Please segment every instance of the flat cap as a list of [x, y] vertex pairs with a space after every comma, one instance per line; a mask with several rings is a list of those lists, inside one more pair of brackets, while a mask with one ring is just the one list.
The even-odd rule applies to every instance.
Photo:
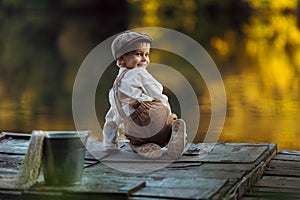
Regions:
[[142, 42], [152, 43], [153, 40], [151, 36], [147, 34], [143, 33], [136, 32], [130, 31], [126, 31], [117, 36], [113, 41], [111, 47], [112, 54], [114, 58], [115, 59], [131, 51], [136, 50], [136, 44]]

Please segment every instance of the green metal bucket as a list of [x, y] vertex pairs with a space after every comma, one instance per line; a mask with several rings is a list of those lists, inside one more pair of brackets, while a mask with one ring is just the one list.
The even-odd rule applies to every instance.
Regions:
[[43, 148], [42, 165], [42, 169], [44, 177], [45, 183], [48, 185], [70, 185], [79, 184], [81, 181], [82, 173], [84, 165], [84, 159], [86, 150], [85, 146], [89, 133], [88, 131], [60, 131], [58, 132], [53, 131], [49, 132], [45, 132], [49, 135], [44, 140]]

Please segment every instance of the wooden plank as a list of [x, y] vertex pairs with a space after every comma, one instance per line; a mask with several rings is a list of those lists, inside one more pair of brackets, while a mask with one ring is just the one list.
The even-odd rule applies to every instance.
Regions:
[[0, 153], [0, 162], [5, 162], [18, 163], [22, 163], [24, 159], [25, 155], [14, 155], [4, 154]]
[[180, 179], [170, 178], [166, 178], [161, 181], [154, 181], [147, 183], [146, 187], [134, 193], [133, 196], [144, 197], [170, 198], [191, 199], [208, 199], [221, 189], [227, 181], [227, 179], [215, 179], [193, 178]]
[[268, 165], [268, 168], [285, 169], [293, 169], [297, 170], [296, 169], [300, 170], [300, 162], [291, 161], [281, 160], [271, 160]]
[[268, 169], [263, 173], [266, 175], [283, 176], [296, 177], [300, 177], [300, 170], [298, 169], [293, 170], [291, 169], [281, 169], [275, 168], [277, 169]]
[[241, 171], [235, 172], [237, 171], [201, 171], [195, 170], [191, 172], [187, 172], [186, 170], [161, 170], [159, 171], [158, 171], [154, 174], [148, 176], [153, 177], [170, 177], [183, 178], [181, 177], [188, 178], [199, 177], [208, 178], [212, 178], [231, 179], [236, 179], [236, 180], [240, 178], [244, 175], [245, 175], [245, 172]]
[[141, 197], [151, 197], [156, 198], [181, 199], [208, 199], [208, 198], [213, 195], [211, 193], [215, 191], [205, 190], [198, 190], [187, 188], [181, 189], [183, 188], [178, 188], [171, 190], [172, 189], [160, 188], [151, 188], [147, 187], [136, 193], [135, 192], [134, 196]]
[[[285, 176], [300, 177], [300, 162], [296, 161], [295, 160], [295, 155], [285, 154], [280, 154], [280, 156], [279, 156], [275, 156], [273, 160], [268, 164], [268, 167], [265, 172], [266, 175]], [[279, 161], [278, 159], [280, 157]], [[293, 156], [292, 158], [290, 157]]]
[[250, 194], [247, 194], [247, 196], [256, 197], [260, 197], [260, 199], [266, 199], [264, 198], [273, 199], [283, 200], [287, 199], [289, 200], [292, 199], [299, 199], [300, 197], [300, 195], [299, 194], [289, 193], [273, 192], [267, 192], [263, 191], [265, 192], [254, 192]]
[[40, 184], [34, 186], [30, 191], [37, 192], [60, 192], [64, 194], [91, 194], [118, 194], [127, 196], [136, 191], [146, 186], [146, 182], [143, 180], [138, 178], [118, 179], [114, 179], [107, 177], [102, 176], [97, 179], [92, 179], [88, 177], [83, 177], [80, 185], [70, 186], [55, 186], [45, 185], [44, 183]]
[[282, 198], [283, 199], [291, 199], [298, 198], [300, 197], [300, 193], [299, 189], [289, 188], [282, 188], [264, 187], [253, 187], [252, 189], [245, 194], [245, 196], [258, 197], [272, 197], [278, 199]]
[[243, 177], [240, 181], [236, 183], [236, 185], [229, 190], [227, 195], [226, 196], [231, 198], [232, 199], [240, 199], [243, 195], [253, 184], [257, 182], [263, 173], [264, 170], [267, 164], [265, 163], [267, 162], [262, 161], [254, 168]]
[[300, 156], [300, 151], [290, 150], [282, 150], [278, 153], [282, 154], [295, 155], [296, 155]]
[[278, 160], [291, 161], [300, 162], [300, 156], [296, 155], [284, 154], [277, 154], [274, 158], [274, 160]]
[[76, 194], [123, 194], [127, 196], [136, 191], [146, 186], [144, 181], [136, 181], [138, 182], [133, 182], [124, 184], [120, 183], [116, 184], [117, 183], [111, 184], [83, 184], [79, 186], [70, 187], [70, 188], [64, 190], [64, 192], [66, 192]]
[[166, 166], [166, 168], [171, 169], [183, 169], [187, 170], [189, 169], [191, 170], [197, 168], [197, 169], [202, 165], [204, 164], [200, 163], [191, 163], [177, 162], [173, 162]]
[[23, 133], [7, 132], [2, 132], [2, 133], [6, 138], [17, 139], [24, 139], [29, 140], [31, 138], [31, 134]]
[[17, 174], [18, 172], [19, 171], [14, 169], [8, 168], [0, 168], [0, 175], [7, 174]]
[[10, 169], [17, 170], [19, 169], [20, 165], [19, 163], [5, 162], [0, 162], [0, 168]]
[[3, 146], [8, 147], [12, 147], [12, 145], [15, 146], [23, 147], [27, 147], [29, 143], [29, 140], [21, 139], [14, 139], [8, 138], [0, 141], [2, 147]]
[[[237, 180], [242, 177], [245, 173], [245, 171], [239, 171], [241, 170], [234, 171], [230, 170], [226, 171], [218, 170], [217, 166], [214, 167], [214, 170], [210, 170], [207, 168], [203, 170], [202, 170], [200, 165], [200, 169], [199, 167], [194, 167], [186, 169], [184, 168], [171, 168], [167, 167], [162, 169], [143, 173], [137, 173], [137, 176], [147, 178], [147, 177], [156, 179], [157, 178], [161, 178], [161, 179], [170, 177], [183, 178], [192, 178], [196, 177], [211, 178], [220, 178]], [[109, 174], [111, 175], [109, 176], [115, 176], [116, 178], [121, 177], [128, 177], [128, 173], [115, 170], [112, 168], [105, 165], [105, 164], [100, 163], [90, 168], [85, 169], [83, 172], [84, 176], [94, 176], [95, 174], [99, 174], [99, 171]], [[134, 167], [133, 165], [129, 165], [129, 167]], [[143, 164], [139, 162], [139, 167], [141, 167], [140, 164]], [[146, 163], [147, 164], [142, 166], [148, 167], [145, 165], [150, 165]], [[134, 176], [130, 173], [129, 174], [130, 176]]]
[[17, 140], [13, 139], [3, 139], [5, 140], [0, 140], [0, 153], [10, 154], [25, 155], [29, 144], [29, 142], [28, 140], [18, 139]]
[[260, 187], [254, 186], [254, 188], [253, 186], [249, 192], [249, 194], [253, 193], [254, 192], [272, 192], [287, 193], [300, 194], [300, 190], [297, 188], [280, 188], [274, 187], [276, 188], [272, 187]]
[[212, 179], [195, 177], [193, 178], [185, 178], [181, 179], [175, 178], [165, 178], [161, 180], [157, 180], [153, 179], [152, 180], [147, 182], [147, 187], [157, 187], [162, 188], [160, 187], [167, 188], [193, 188], [198, 189], [196, 188], [208, 189], [214, 186], [219, 185], [223, 186], [228, 180], [226, 179]]
[[256, 161], [268, 148], [268, 146], [259, 146], [246, 144], [239, 146], [220, 143], [219, 143], [212, 145], [212, 149], [204, 158], [203, 156], [183, 157], [179, 161], [192, 162], [190, 161], [197, 162], [195, 161], [200, 162], [217, 163], [215, 162], [222, 163], [252, 163]]
[[[209, 171], [205, 171], [199, 172], [199, 169], [195, 168], [186, 170], [182, 169], [175, 169], [171, 168], [171, 169], [166, 168], [154, 172], [148, 173], [139, 174], [135, 175], [146, 181], [147, 187], [152, 180], [162, 181], [166, 178], [172, 177], [177, 180], [188, 179], [188, 180], [192, 179], [196, 177], [204, 177], [208, 175], [209, 179], [219, 178], [223, 176], [227, 178], [232, 181], [228, 181], [226, 185], [228, 187], [223, 190], [224, 191], [220, 190], [220, 192], [225, 193], [231, 188], [233, 184], [237, 182], [237, 181], [242, 175], [235, 172], [227, 172]], [[93, 179], [100, 180], [103, 178], [99, 175], [99, 171], [104, 172], [110, 177], [113, 183], [113, 180], [126, 179], [132, 178], [132, 176], [135, 177], [134, 174], [129, 174], [124, 172], [116, 171], [100, 163], [92, 168], [85, 169], [83, 176], [91, 178], [92, 175]], [[91, 182], [95, 182], [95, 180], [90, 180]], [[233, 177], [237, 178], [233, 181]]]
[[208, 164], [206, 163], [199, 166], [193, 165], [189, 165], [192, 163], [185, 163], [187, 164], [179, 163], [173, 163], [167, 167], [166, 168], [156, 172], [154, 175], [150, 175], [151, 177], [155, 176], [162, 177], [187, 177], [194, 178], [195, 176], [205, 178], [214, 178], [233, 179], [237, 180], [238, 179], [245, 174], [246, 171], [251, 169], [252, 168], [240, 166], [240, 168], [235, 165], [231, 164]]
[[[256, 193], [252, 194], [250, 199], [259, 200], [296, 200], [300, 198], [300, 196], [298, 195], [291, 194], [287, 194], [283, 193], [284, 194], [278, 193], [269, 193], [263, 192], [261, 193]], [[243, 198], [241, 199], [245, 200], [245, 198]]]
[[212, 163], [202, 163], [198, 170], [207, 171], [240, 171], [249, 171], [255, 167], [255, 165], [253, 164], [241, 164], [241, 165], [226, 163], [220, 163], [216, 164]]
[[104, 146], [102, 142], [96, 141], [92, 139], [88, 139], [87, 144], [86, 142], [87, 153], [85, 157], [86, 159], [90, 159], [93, 158], [97, 160], [98, 160], [102, 159], [108, 155], [109, 155], [109, 153], [105, 151], [105, 150]]
[[[215, 143], [217, 144], [211, 143], [213, 144], [206, 144], [204, 153], [195, 154], [194, 152], [193, 156], [187, 155], [183, 156], [175, 162], [197, 162], [218, 163], [252, 163], [256, 161], [270, 146], [253, 145], [245, 144], [242, 146], [230, 145], [222, 143]], [[121, 151], [121, 152], [109, 155], [101, 160], [104, 162], [173, 162], [166, 154], [160, 158], [156, 160], [152, 160], [144, 158], [132, 152], [125, 152]], [[199, 144], [199, 152], [203, 146], [203, 145]], [[196, 149], [195, 145], [191, 148]]]
[[268, 199], [266, 198], [258, 197], [254, 197], [245, 195], [246, 196], [241, 197], [241, 199], [239, 200], [259, 200]]
[[263, 176], [254, 186], [268, 187], [281, 188], [298, 188], [299, 190], [300, 181], [300, 177], [288, 177], [270, 176]]
[[[131, 196], [126, 199], [128, 200], [157, 200], [157, 198], [153, 197], [135, 197]], [[159, 200], [171, 200], [168, 198], [159, 198]]]
[[217, 200], [222, 199], [231, 199], [229, 198], [228, 198], [227, 193], [228, 195], [228, 191], [230, 191], [230, 189], [234, 187], [237, 181], [238, 180], [233, 181], [229, 179], [229, 181], [216, 193], [209, 199], [213, 199], [215, 200], [219, 199]]
[[4, 133], [0, 133], [0, 141], [4, 139], [6, 139], [6, 137]]
[[167, 167], [167, 168], [156, 171], [156, 173], [148, 176], [154, 177], [152, 176], [165, 177], [188, 177], [192, 178], [195, 177], [212, 178], [233, 179], [238, 179], [244, 175], [245, 175], [246, 171], [253, 169], [251, 168], [239, 166], [241, 167], [237, 166], [233, 167], [234, 164], [217, 164], [205, 163], [196, 168], [197, 167], [187, 169], [183, 168], [177, 168]]
[[300, 156], [299, 151], [294, 151], [284, 150], [279, 153], [269, 162], [262, 178], [255, 183], [254, 186], [240, 199], [259, 199], [263, 198], [272, 199], [300, 199]]

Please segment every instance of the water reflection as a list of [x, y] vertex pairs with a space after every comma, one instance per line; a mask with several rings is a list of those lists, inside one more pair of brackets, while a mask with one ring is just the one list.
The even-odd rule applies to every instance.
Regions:
[[[61, 1], [55, 9], [47, 4], [38, 6], [33, 9], [22, 5], [11, 5], [8, 1], [0, 4], [0, 112], [0, 131], [14, 131], [29, 132], [34, 129], [55, 130], [67, 130], [74, 129], [71, 108], [71, 97], [74, 78], [81, 63], [90, 50], [106, 38], [125, 29], [146, 26], [159, 26], [177, 30], [190, 36], [204, 46], [213, 58], [220, 70], [225, 84], [228, 101], [228, 113], [220, 141], [229, 142], [271, 142], [279, 144], [279, 148], [300, 149], [298, 142], [300, 138], [300, 131], [297, 125], [299, 121], [300, 101], [300, 46], [299, 17], [296, 10], [299, 3], [295, 0], [285, 1], [267, 1], [263, 4], [255, 0], [241, 1], [237, 0], [211, 1], [141, 1], [132, 0], [124, 1], [104, 1], [100, 4], [92, 0], [87, 3]], [[150, 59], [154, 62], [168, 64], [182, 73], [190, 82], [198, 96], [201, 113], [200, 127], [195, 142], [202, 140], [209, 124], [210, 114], [210, 97], [201, 78], [184, 59], [177, 58], [167, 52], [153, 51]], [[102, 125], [104, 116], [108, 108], [107, 94], [117, 70], [112, 64], [106, 71], [99, 84], [96, 102], [99, 120]], [[175, 111], [180, 109], [171, 91], [167, 91]]]
[[[78, 69], [81, 63], [90, 50], [103, 40], [112, 35], [125, 29], [127, 19], [123, 17], [126, 13], [125, 5], [126, 1], [118, 1], [119, 7], [115, 7], [115, 1], [103, 1], [100, 3], [94, 0], [87, 2], [74, 2], [64, 1], [56, 2], [54, 7], [50, 1], [41, 1], [38, 3], [34, 1], [14, 3], [10, 1], [1, 2], [0, 5], [0, 81], [0, 131], [14, 131], [29, 132], [33, 129], [62, 130], [67, 130], [74, 129], [74, 123], [72, 122], [71, 103], [71, 98], [73, 83]], [[108, 12], [113, 9], [118, 15]]]
[[[236, 60], [240, 71], [236, 74], [232, 74], [224, 77], [228, 95], [229, 107], [228, 118], [221, 140], [232, 141], [232, 137], [239, 141], [253, 141], [274, 142], [279, 144], [279, 148], [287, 148], [300, 149], [298, 141], [300, 136], [300, 131], [298, 126], [300, 106], [299, 102], [300, 98], [299, 93], [299, 74], [300, 64], [299, 60], [300, 44], [300, 32], [297, 26], [297, 17], [292, 10], [284, 12], [276, 7], [272, 15], [264, 10], [260, 10], [258, 14], [251, 16], [248, 24], [243, 25], [243, 32], [245, 35], [240, 42], [243, 46], [237, 55], [241, 57]], [[223, 42], [230, 41], [223, 37]]]

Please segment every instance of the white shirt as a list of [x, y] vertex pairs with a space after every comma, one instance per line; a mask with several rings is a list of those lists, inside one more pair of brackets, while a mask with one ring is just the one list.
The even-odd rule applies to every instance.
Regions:
[[[151, 101], [155, 98], [160, 100], [169, 110], [171, 115], [171, 111], [167, 96], [163, 94], [163, 86], [144, 68], [138, 68], [130, 69], [124, 76], [121, 80], [119, 87], [118, 87], [121, 92], [130, 97], [136, 99], [143, 101]], [[109, 101], [111, 106], [105, 118], [105, 122], [103, 130], [104, 141], [111, 142], [116, 142], [118, 134], [119, 125], [122, 124], [123, 120], [119, 114], [116, 105], [114, 97], [114, 92], [112, 88], [109, 93]], [[130, 115], [134, 110], [132, 107], [125, 103], [122, 103], [122, 108], [126, 114], [126, 115]], [[118, 76], [127, 68], [121, 66]]]

